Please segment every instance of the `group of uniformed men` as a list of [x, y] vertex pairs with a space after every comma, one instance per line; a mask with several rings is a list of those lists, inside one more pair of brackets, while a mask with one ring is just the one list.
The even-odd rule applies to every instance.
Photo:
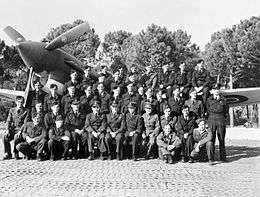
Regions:
[[178, 160], [191, 163], [198, 159], [207, 159], [211, 164], [214, 160], [216, 134], [219, 140], [220, 156], [220, 161], [226, 161], [225, 144], [225, 120], [227, 112], [226, 100], [219, 94], [219, 90], [210, 88], [210, 74], [204, 67], [204, 62], [201, 58], [197, 63], [196, 69], [192, 72], [185, 70], [185, 63], [181, 63], [178, 70], [171, 71], [169, 64], [163, 65], [161, 73], [154, 73], [151, 66], [146, 67], [146, 73], [140, 74], [137, 70], [136, 65], [132, 65], [128, 73], [122, 67], [118, 67], [110, 73], [106, 65], [102, 66], [98, 77], [92, 72], [91, 67], [87, 65], [84, 69], [84, 76], [80, 76], [75, 70], [71, 70], [70, 81], [64, 85], [63, 96], [57, 93], [57, 85], [51, 83], [49, 95], [45, 93], [39, 80], [34, 83], [34, 90], [30, 92], [25, 106], [23, 97], [16, 97], [16, 107], [10, 109], [7, 121], [7, 129], [3, 137], [4, 149], [4, 160], [12, 158], [10, 141], [14, 139], [14, 158], [19, 160], [19, 151], [28, 159], [36, 158], [40, 161], [47, 159], [54, 160], [60, 159], [64, 160], [71, 159], [87, 158], [91, 161], [99, 155], [102, 160], [106, 159], [110, 160], [115, 158], [119, 160], [130, 157], [135, 161], [142, 156], [146, 159], [159, 157], [169, 164]]

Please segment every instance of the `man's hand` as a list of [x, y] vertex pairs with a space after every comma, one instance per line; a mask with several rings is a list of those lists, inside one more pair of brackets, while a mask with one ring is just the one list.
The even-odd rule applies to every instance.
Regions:
[[184, 133], [184, 139], [187, 139], [188, 137], [188, 133]]
[[170, 151], [176, 147], [173, 145], [168, 145], [167, 149]]
[[110, 133], [113, 139], [114, 138], [116, 137], [116, 132], [110, 132]]
[[69, 141], [70, 140], [68, 136], [62, 136], [61, 139], [65, 141]]
[[146, 134], [144, 132], [142, 135], [143, 140], [144, 139], [146, 138]]
[[133, 131], [132, 130], [129, 134], [130, 137], [134, 135], [135, 132]]
[[83, 128], [82, 130], [76, 129], [75, 128], [75, 132], [79, 134], [80, 136], [83, 132]]

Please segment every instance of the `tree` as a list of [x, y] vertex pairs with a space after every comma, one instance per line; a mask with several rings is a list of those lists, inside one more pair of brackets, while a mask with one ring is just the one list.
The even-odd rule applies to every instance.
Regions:
[[[100, 43], [100, 40], [98, 35], [93, 31], [82, 36], [76, 41], [66, 45], [62, 47], [65, 51], [79, 59], [90, 58], [94, 58], [97, 49]], [[45, 38], [43, 38], [43, 41], [50, 41], [52, 40], [63, 33], [76, 26], [80, 24], [85, 22], [85, 21], [78, 19], [79, 20], [75, 20], [72, 24], [68, 23], [67, 24], [63, 24], [55, 28], [52, 28]]]

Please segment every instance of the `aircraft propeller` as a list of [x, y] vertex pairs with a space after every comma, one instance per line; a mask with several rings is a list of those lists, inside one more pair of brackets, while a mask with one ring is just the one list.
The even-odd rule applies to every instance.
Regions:
[[26, 40], [20, 33], [13, 28], [9, 26], [7, 26], [3, 31], [16, 43], [18, 44], [22, 42], [25, 42]]
[[90, 27], [87, 23], [83, 23], [79, 25], [62, 34], [50, 42], [45, 48], [48, 50], [53, 50], [64, 46], [65, 45], [77, 40], [77, 39], [85, 33], [92, 31]]

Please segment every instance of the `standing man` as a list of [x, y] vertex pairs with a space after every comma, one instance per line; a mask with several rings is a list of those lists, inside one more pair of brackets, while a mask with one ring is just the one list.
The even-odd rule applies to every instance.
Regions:
[[181, 93], [180, 88], [179, 86], [174, 86], [173, 89], [173, 93], [172, 98], [171, 96], [168, 100], [168, 104], [170, 105], [173, 115], [178, 116], [182, 114], [182, 106], [183, 106], [185, 101], [184, 98], [181, 97]]
[[73, 85], [68, 85], [68, 89], [67, 87], [68, 92], [64, 97], [63, 95], [61, 102], [61, 106], [63, 110], [65, 116], [71, 109], [71, 104], [73, 100], [75, 100], [79, 99], [79, 95], [75, 86]]
[[45, 96], [44, 100], [44, 104], [43, 109], [44, 107], [44, 112], [47, 113], [51, 111], [51, 105], [54, 101], [59, 102], [60, 105], [62, 97], [57, 93], [58, 87], [56, 84], [51, 84], [50, 87], [50, 92], [49, 94]]
[[68, 82], [64, 84], [63, 91], [63, 96], [67, 94], [68, 92], [68, 87], [73, 86], [75, 87], [75, 91], [79, 93], [79, 94], [81, 93], [80, 90], [81, 83], [80, 83], [78, 74], [76, 70], [71, 70], [70, 75], [70, 81], [68, 81]]
[[195, 118], [201, 118], [205, 116], [204, 106], [202, 102], [202, 101], [197, 99], [197, 93], [195, 89], [191, 89], [189, 94], [190, 96], [190, 98], [189, 99], [185, 101], [185, 105], [189, 106], [190, 111], [197, 117]]
[[24, 98], [20, 96], [17, 96], [16, 99], [15, 104], [16, 102], [16, 107], [10, 109], [6, 123], [7, 127], [5, 134], [3, 136], [4, 151], [4, 155], [3, 160], [7, 160], [12, 158], [10, 141], [14, 139], [14, 149], [13, 151], [15, 159], [19, 159], [19, 155], [16, 146], [19, 142], [23, 141], [21, 134], [21, 128], [24, 124], [26, 122], [26, 118], [28, 114], [28, 112], [23, 106], [24, 102]]
[[208, 122], [208, 126], [212, 133], [212, 139], [213, 145], [215, 144], [216, 134], [217, 136], [219, 141], [220, 159], [221, 161], [225, 162], [226, 160], [225, 142], [226, 126], [226, 120], [225, 122], [228, 112], [228, 107], [225, 98], [224, 99], [221, 95], [220, 97], [220, 91], [216, 89], [214, 89], [210, 92], [212, 92], [213, 96], [209, 98], [207, 102]]

